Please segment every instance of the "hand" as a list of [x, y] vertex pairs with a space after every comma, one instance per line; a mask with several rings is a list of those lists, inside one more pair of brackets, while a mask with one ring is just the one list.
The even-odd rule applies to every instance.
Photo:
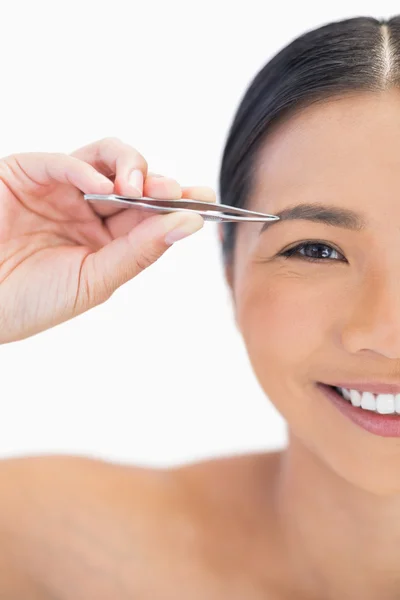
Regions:
[[[214, 190], [207, 187], [181, 187], [175, 180], [148, 173], [146, 161], [135, 149], [115, 138], [106, 138], [83, 147], [70, 155], [59, 153], [26, 153], [10, 155], [0, 160], [0, 344], [26, 338], [68, 320], [107, 300], [116, 289], [156, 261], [171, 245], [165, 239], [166, 232], [178, 225], [191, 234], [203, 226], [204, 220], [200, 215], [176, 212], [162, 215], [139, 209], [125, 209], [90, 203], [84, 200], [83, 193], [126, 195], [176, 199], [191, 198], [207, 201], [216, 201]], [[134, 169], [138, 170], [135, 188], [129, 182], [129, 177]]]

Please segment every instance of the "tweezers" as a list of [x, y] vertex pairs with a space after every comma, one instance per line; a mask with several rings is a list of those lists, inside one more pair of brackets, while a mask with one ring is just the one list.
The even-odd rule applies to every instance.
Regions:
[[205, 221], [228, 222], [240, 222], [244, 221], [257, 222], [261, 222], [279, 220], [279, 216], [256, 212], [227, 205], [210, 202], [201, 201], [186, 199], [156, 199], [148, 197], [131, 197], [112, 194], [108, 195], [90, 194], [85, 194], [84, 199], [91, 202], [109, 202], [122, 208], [133, 208], [138, 207], [158, 212], [195, 212], [203, 217]]

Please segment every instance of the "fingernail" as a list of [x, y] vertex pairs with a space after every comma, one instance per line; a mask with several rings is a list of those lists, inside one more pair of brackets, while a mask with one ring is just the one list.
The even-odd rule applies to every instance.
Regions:
[[137, 169], [133, 170], [129, 177], [129, 183], [131, 187], [135, 188], [135, 189], [138, 193], [139, 196], [142, 196], [143, 192], [143, 175], [141, 171]]

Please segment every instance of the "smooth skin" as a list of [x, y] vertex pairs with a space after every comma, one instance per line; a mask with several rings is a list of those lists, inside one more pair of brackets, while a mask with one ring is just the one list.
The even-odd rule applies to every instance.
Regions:
[[[225, 271], [234, 301], [235, 316], [258, 382], [288, 423], [289, 443], [284, 451], [216, 459], [164, 470], [124, 466], [82, 457], [51, 456], [10, 459], [0, 462], [0, 576], [3, 598], [43, 600], [219, 599], [240, 600], [397, 600], [400, 596], [400, 440], [370, 434], [345, 418], [315, 386], [315, 382], [365, 378], [392, 383], [400, 383], [400, 138], [400, 93], [393, 90], [382, 93], [360, 93], [308, 107], [276, 127], [260, 152], [249, 208], [272, 213], [300, 203], [323, 203], [361, 211], [368, 225], [358, 232], [309, 221], [280, 221], [259, 237], [260, 223], [239, 224], [233, 267]], [[151, 264], [167, 249], [150, 224], [163, 215], [124, 225], [127, 214], [109, 215], [102, 221], [95, 213], [78, 218], [84, 185], [70, 184], [71, 200], [65, 207], [65, 184], [52, 183], [50, 196], [24, 179], [9, 156], [16, 177], [10, 182], [2, 172], [2, 222], [8, 224], [0, 246], [7, 256], [46, 241], [45, 253], [29, 251], [27, 260], [8, 261], [8, 293], [0, 291], [6, 333], [2, 343], [31, 335], [107, 299], [112, 290]], [[127, 174], [137, 163], [143, 171], [146, 195], [158, 196], [154, 185], [162, 186], [165, 197], [180, 197], [183, 192], [175, 181], [152, 181], [135, 150], [115, 140], [103, 140], [98, 148], [78, 158], [110, 178], [116, 169], [115, 192], [128, 193]], [[57, 276], [56, 262], [46, 263], [48, 255], [60, 265], [75, 252], [71, 277], [58, 286], [51, 305], [41, 297], [41, 275]], [[32, 278], [25, 290], [43, 309], [27, 318], [22, 329], [12, 316], [20, 286], [27, 276]], [[329, 258], [310, 263], [302, 249], [289, 258], [282, 253], [298, 244], [313, 240], [331, 247]], [[45, 166], [54, 155], [31, 155], [31, 177], [38, 180], [34, 165], [53, 182], [53, 171]], [[113, 246], [130, 243], [134, 251], [99, 260]], [[38, 205], [58, 209], [54, 212], [37, 220]], [[107, 147], [114, 160], [92, 162]], [[210, 200], [213, 192], [197, 189], [194, 198]], [[109, 224], [118, 219], [122, 230], [111, 235]], [[84, 256], [90, 267], [76, 276]], [[40, 222], [52, 234], [35, 233]], [[58, 230], [60, 213], [69, 224]], [[53, 163], [64, 164], [65, 156], [59, 154]], [[118, 173], [117, 155], [125, 167]], [[86, 191], [97, 192], [93, 180]]]

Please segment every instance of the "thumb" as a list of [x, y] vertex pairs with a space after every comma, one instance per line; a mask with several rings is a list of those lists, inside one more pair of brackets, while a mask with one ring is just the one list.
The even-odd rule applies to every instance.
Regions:
[[137, 225], [126, 235], [115, 239], [96, 252], [87, 255], [82, 265], [80, 290], [85, 290], [87, 298], [78, 300], [78, 304], [87, 303], [92, 307], [107, 300], [116, 289], [134, 277], [161, 257], [168, 248], [175, 242], [197, 231], [203, 227], [204, 221], [200, 214], [175, 212], [164, 215], [157, 215], [146, 219]]

